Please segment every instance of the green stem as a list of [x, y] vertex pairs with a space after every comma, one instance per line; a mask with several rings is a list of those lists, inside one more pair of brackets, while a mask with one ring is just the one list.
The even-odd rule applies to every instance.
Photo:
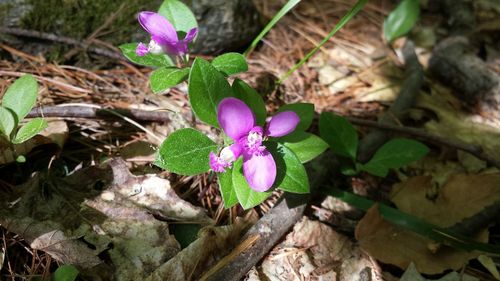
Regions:
[[337, 24], [318, 45], [305, 56], [277, 81], [277, 85], [281, 84], [285, 80], [296, 70], [312, 57], [325, 43], [329, 41], [331, 37], [332, 37], [349, 21], [359, 12], [368, 1], [369, 0], [358, 0], [357, 2], [351, 9]]
[[259, 42], [269, 31], [281, 18], [300, 2], [300, 0], [288, 0], [288, 1], [278, 12], [257, 36], [252, 42], [248, 48], [243, 54], [244, 56], [248, 56], [248, 55], [256, 46]]

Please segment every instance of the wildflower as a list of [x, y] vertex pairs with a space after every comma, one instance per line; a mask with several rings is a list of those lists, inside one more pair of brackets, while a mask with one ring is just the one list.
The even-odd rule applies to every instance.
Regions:
[[140, 24], [151, 36], [151, 40], [147, 46], [141, 42], [138, 45], [136, 49], [136, 54], [139, 56], [143, 56], [148, 53], [157, 54], [161, 54], [166, 53], [172, 55], [182, 55], [188, 52], [188, 45], [195, 37], [197, 33], [197, 28], [191, 28], [183, 39], [179, 40], [176, 30], [170, 22], [160, 14], [153, 12], [146, 11], [139, 13], [138, 18]]
[[263, 144], [263, 141], [268, 137], [280, 137], [288, 134], [292, 132], [300, 121], [299, 117], [295, 112], [289, 111], [281, 112], [272, 117], [264, 128], [257, 125], [254, 114], [248, 106], [241, 100], [234, 98], [225, 98], [218, 104], [218, 121], [225, 134], [235, 142], [231, 145], [224, 148], [218, 156], [212, 152], [210, 155], [210, 166], [213, 171], [218, 172], [224, 172], [226, 168], [230, 168], [233, 162], [237, 160], [240, 156], [243, 156], [243, 173], [250, 187], [255, 190], [261, 192], [268, 190], [274, 183], [276, 176], [276, 164], [272, 156]]

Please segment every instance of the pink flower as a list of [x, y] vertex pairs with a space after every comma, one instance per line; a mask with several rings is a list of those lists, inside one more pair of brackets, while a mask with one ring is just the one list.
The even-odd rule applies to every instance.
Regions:
[[136, 53], [139, 56], [143, 56], [148, 53], [157, 54], [161, 54], [166, 53], [172, 55], [182, 55], [188, 52], [188, 45], [195, 37], [197, 33], [197, 28], [192, 28], [186, 35], [184, 39], [179, 40], [176, 30], [170, 22], [160, 14], [153, 12], [144, 11], [138, 14], [138, 18], [139, 22], [144, 29], [151, 35], [151, 39], [148, 45], [141, 43], [137, 46]]
[[272, 156], [263, 144], [263, 141], [268, 137], [280, 137], [291, 133], [296, 127], [300, 120], [299, 116], [295, 112], [289, 111], [281, 112], [272, 117], [264, 128], [257, 125], [254, 114], [248, 106], [241, 100], [234, 98], [225, 98], [218, 104], [218, 121], [225, 134], [235, 142], [231, 145], [224, 148], [218, 157], [212, 152], [210, 155], [210, 166], [213, 171], [218, 172], [224, 172], [226, 168], [230, 168], [233, 162], [237, 160], [240, 156], [243, 156], [243, 173], [250, 187], [256, 191], [262, 192], [271, 188], [276, 178], [276, 164]]

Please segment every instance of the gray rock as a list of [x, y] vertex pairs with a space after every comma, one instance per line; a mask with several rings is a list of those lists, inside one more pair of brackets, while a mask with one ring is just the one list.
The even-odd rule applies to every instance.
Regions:
[[261, 31], [261, 25], [259, 19], [259, 15], [254, 5], [251, 0], [183, 0], [193, 11], [199, 24], [199, 35], [192, 52], [200, 54], [217, 54], [230, 51], [239, 51], [251, 42], [254, 37]]

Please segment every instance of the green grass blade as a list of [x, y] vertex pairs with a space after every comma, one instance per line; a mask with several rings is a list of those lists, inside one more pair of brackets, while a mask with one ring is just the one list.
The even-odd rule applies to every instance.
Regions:
[[489, 254], [489, 255], [500, 256], [500, 248], [499, 246], [482, 243], [473, 240], [463, 235], [458, 234], [441, 227], [434, 225], [414, 216], [405, 213], [381, 203], [378, 203], [357, 195], [336, 188], [332, 188], [328, 190], [327, 194], [337, 198], [361, 210], [366, 211], [375, 204], [379, 204], [379, 210], [381, 217], [391, 223], [409, 230], [435, 241], [458, 249], [469, 251], [475, 250]]
[[277, 84], [279, 85], [293, 73], [297, 69], [308, 60], [312, 56], [332, 37], [349, 21], [359, 12], [368, 1], [369, 0], [358, 0], [357, 2], [351, 9], [335, 26], [320, 43], [303, 58], [278, 80]]
[[256, 46], [259, 42], [269, 31], [276, 23], [294, 7], [301, 1], [299, 0], [289, 0], [280, 10], [271, 20], [257, 36], [252, 42], [250, 46], [248, 48], [242, 55], [247, 56]]

